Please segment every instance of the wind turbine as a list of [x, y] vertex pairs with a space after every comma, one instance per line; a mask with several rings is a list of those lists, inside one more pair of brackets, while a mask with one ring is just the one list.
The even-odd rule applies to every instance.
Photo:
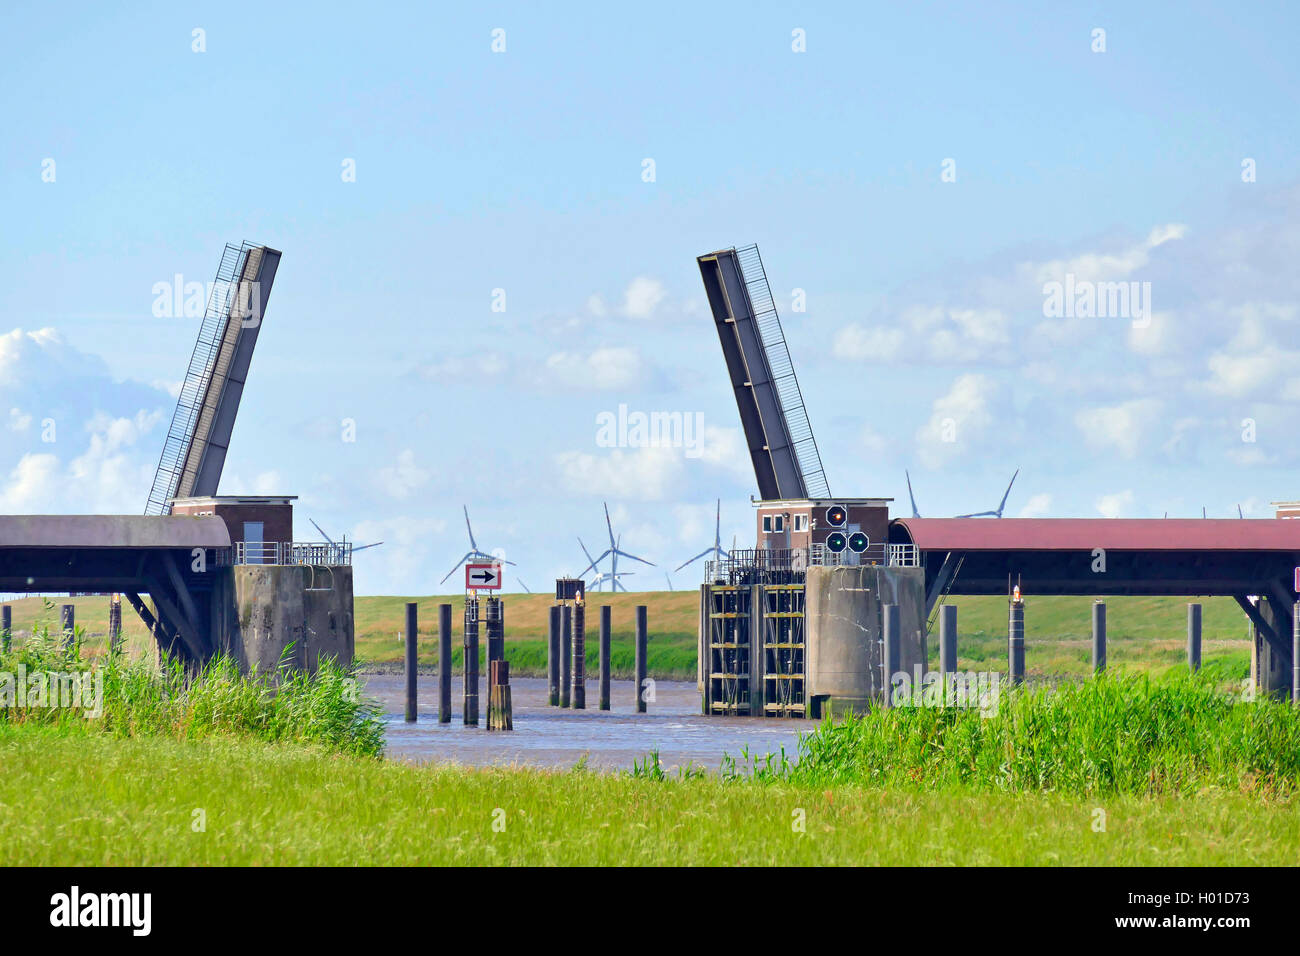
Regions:
[[617, 570], [617, 562], [619, 555], [654, 567], [654, 563], [620, 549], [621, 536], [616, 541], [612, 528], [607, 503], [603, 503], [605, 512], [610, 547], [593, 561], [581, 574], [585, 575], [587, 571], [596, 569], [599, 562], [607, 557], [611, 558], [611, 567], [608, 573], [608, 579], [611, 583], [612, 590], [616, 591], [621, 589], [626, 592], [626, 587], [621, 584], [620, 577], [633, 572], [625, 572], [621, 574]]
[[525, 592], [531, 594], [532, 592], [522, 580], [521, 578], [517, 577], [518, 582]]
[[471, 559], [478, 559], [489, 563], [514, 565], [516, 563], [485, 553], [479, 549], [474, 538], [468, 515], [467, 506], [463, 507], [471, 549], [457, 562], [440, 583], [444, 583], [463, 565]]
[[905, 474], [907, 481], [907, 485], [909, 493], [909, 497], [912, 507], [912, 518], [920, 518], [921, 516], [917, 507], [913, 493], [912, 487], [910, 481], [910, 473], [905, 469]]
[[720, 537], [720, 499], [717, 499], [717, 505], [715, 529], [715, 542], [713, 546], [684, 562], [674, 570], [679, 571], [695, 561], [712, 554], [715, 565], [722, 555], [730, 558], [730, 553], [721, 548]]
[[[326, 540], [331, 545], [337, 547], [337, 543], [310, 517], [309, 521]], [[354, 544], [351, 549], [353, 553], [381, 545], [385, 542], [381, 541], [365, 545], [358, 546]], [[342, 541], [346, 544], [346, 536], [344, 536]]]
[[[1011, 479], [998, 507], [994, 510], [984, 511], [954, 516], [958, 518], [992, 517], [1001, 518], [1011, 490], [1018, 473], [1018, 468]], [[912, 518], [921, 518], [913, 493], [910, 481], [910, 474], [905, 470], [910, 501], [912, 506]]]
[[[592, 591], [603, 591], [605, 582], [611, 581], [611, 591], [617, 591], [621, 578], [634, 574], [634, 572], [618, 572], [614, 575], [610, 572], [598, 572], [595, 578], [593, 578], [588, 589]], [[579, 537], [578, 541], [591, 565], [587, 567], [592, 568], [596, 563]], [[626, 587], [622, 588], [626, 593]]]
[[1013, 484], [1018, 474], [1017, 468], [999, 504], [995, 511], [986, 511], [964, 515], [960, 515], [955, 517], [969, 518], [987, 516], [1001, 518]]
[[[603, 583], [606, 577], [601, 572], [593, 581], [589, 589], [595, 591], [603, 590]], [[589, 563], [588, 567], [594, 567], [596, 562], [592, 557], [589, 551], [579, 537], [577, 539]]]

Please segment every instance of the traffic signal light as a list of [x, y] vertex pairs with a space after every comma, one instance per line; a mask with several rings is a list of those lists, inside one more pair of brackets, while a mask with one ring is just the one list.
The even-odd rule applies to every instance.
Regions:
[[849, 549], [856, 553], [861, 554], [870, 546], [870, 540], [868, 535], [860, 531], [850, 534], [848, 541], [848, 545]]
[[844, 551], [848, 543], [847, 537], [841, 531], [834, 531], [827, 536], [825, 544], [828, 549], [834, 553], [840, 553]]
[[834, 505], [827, 508], [825, 512], [825, 519], [829, 527], [843, 527], [847, 519], [847, 513], [844, 507], [838, 505]]

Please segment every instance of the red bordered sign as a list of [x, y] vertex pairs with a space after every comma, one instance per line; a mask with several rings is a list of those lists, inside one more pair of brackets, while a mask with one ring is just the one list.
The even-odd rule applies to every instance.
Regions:
[[503, 576], [499, 565], [486, 563], [480, 564], [466, 564], [465, 569], [465, 589], [484, 590], [501, 590]]

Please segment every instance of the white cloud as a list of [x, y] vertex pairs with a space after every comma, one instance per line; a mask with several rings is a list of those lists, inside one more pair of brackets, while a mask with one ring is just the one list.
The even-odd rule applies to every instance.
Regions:
[[420, 467], [416, 462], [413, 450], [408, 448], [401, 451], [393, 464], [379, 468], [375, 473], [375, 479], [380, 489], [393, 498], [401, 500], [405, 499], [428, 482], [431, 476], [430, 472]]
[[[152, 436], [162, 417], [161, 412], [141, 412], [132, 418], [115, 418], [102, 413], [92, 415], [86, 427], [90, 437], [84, 449], [65, 463], [55, 450], [23, 454], [9, 473], [8, 481], [0, 484], [0, 513], [139, 513], [147, 496], [155, 468], [154, 450], [141, 441]], [[51, 450], [72, 445], [66, 432], [56, 432], [58, 441], [50, 445]]]
[[1152, 399], [1137, 399], [1115, 405], [1080, 409], [1075, 416], [1075, 423], [1090, 446], [1103, 451], [1114, 451], [1126, 458], [1134, 458], [1145, 445], [1144, 439], [1160, 413], [1162, 406], [1159, 401]]
[[884, 457], [890, 450], [890, 445], [886, 438], [868, 424], [864, 424], [859, 432], [862, 451], [872, 459], [878, 459]]
[[645, 366], [640, 353], [636, 349], [625, 347], [601, 347], [588, 353], [574, 352], [556, 352], [547, 357], [545, 365], [548, 376], [553, 382], [576, 388], [610, 389], [631, 387], [645, 378]]
[[997, 387], [987, 376], [972, 373], [960, 376], [953, 383], [948, 392], [934, 401], [930, 418], [915, 435], [922, 463], [930, 467], [938, 467], [955, 455], [974, 449], [994, 420], [991, 407]]
[[1053, 281], [1064, 282], [1066, 275], [1073, 275], [1076, 281], [1114, 281], [1128, 276], [1149, 263], [1151, 251], [1167, 242], [1182, 239], [1188, 228], [1180, 223], [1155, 226], [1144, 240], [1111, 252], [1086, 252], [1070, 258], [1056, 259], [1038, 263], [1023, 263], [1018, 271], [1038, 285]]
[[662, 282], [656, 279], [642, 276], [633, 279], [625, 289], [623, 311], [626, 316], [638, 319], [651, 318], [666, 296], [666, 290]]
[[1028, 518], [1042, 517], [1050, 514], [1052, 502], [1052, 495], [1045, 493], [1040, 493], [1031, 496], [1020, 510], [1017, 517]]
[[574, 451], [561, 452], [554, 458], [562, 482], [568, 492], [586, 495], [597, 495], [644, 500], [663, 500], [672, 489], [682, 484], [685, 468], [684, 457], [679, 450], [663, 447], [647, 447], [634, 449], [615, 449], [599, 455]]
[[451, 356], [446, 356], [425, 364], [418, 369], [418, 374], [427, 381], [457, 383], [499, 379], [505, 376], [511, 366], [510, 357], [494, 349]]
[[890, 361], [898, 355], [904, 340], [904, 334], [901, 330], [863, 326], [855, 323], [844, 327], [836, 334], [833, 345], [834, 354], [840, 358], [865, 361]]
[[751, 458], [741, 430], [735, 428], [706, 425], [702, 433], [699, 460], [729, 473], [738, 481], [746, 485], [750, 484], [755, 480]]
[[[415, 595], [429, 594], [451, 567], [452, 562], [468, 548], [468, 541], [449, 538], [447, 521], [420, 514], [404, 514], [381, 519], [370, 519], [358, 523], [348, 538], [361, 545], [383, 541], [380, 547], [370, 548], [354, 556], [354, 576], [357, 593]], [[464, 582], [454, 575], [442, 588], [445, 593], [457, 591]], [[487, 551], [491, 546], [481, 541]]]
[[1217, 352], [1209, 356], [1206, 363], [1211, 373], [1207, 386], [1213, 392], [1234, 397], [1240, 397], [1270, 389], [1281, 375], [1296, 368], [1297, 353], [1284, 351], [1275, 347], [1265, 347], [1263, 351], [1253, 354], [1231, 354], [1224, 352]]
[[1103, 517], [1112, 518], [1124, 517], [1131, 509], [1134, 501], [1134, 493], [1130, 490], [1124, 490], [1119, 492], [1100, 496], [1095, 502], [1096, 509]]

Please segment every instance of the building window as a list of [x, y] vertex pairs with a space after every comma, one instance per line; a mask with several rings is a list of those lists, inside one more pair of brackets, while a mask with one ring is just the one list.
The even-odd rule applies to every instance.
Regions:
[[764, 515], [762, 518], [762, 526], [763, 532], [768, 533], [772, 531], [772, 515]]
[[773, 518], [773, 529], [775, 533], [782, 533], [784, 530], [784, 515], [775, 515]]
[[804, 532], [808, 531], [808, 525], [809, 515], [805, 514], [797, 514], [793, 516], [793, 532]]

